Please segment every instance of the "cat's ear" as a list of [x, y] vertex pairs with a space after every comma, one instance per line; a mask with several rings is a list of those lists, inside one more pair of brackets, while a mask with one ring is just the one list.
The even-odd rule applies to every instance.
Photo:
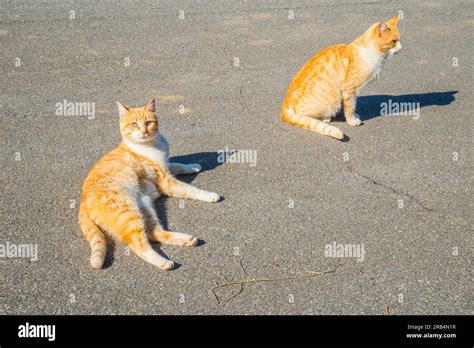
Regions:
[[154, 113], [155, 111], [155, 98], [154, 98], [150, 100], [145, 107], [146, 109], [147, 110]]
[[379, 34], [381, 34], [387, 31], [388, 29], [388, 27], [386, 23], [384, 22], [380, 22], [377, 26], [377, 30]]
[[119, 102], [117, 100], [117, 104], [120, 118], [121, 117], [126, 116], [129, 114], [129, 109]]
[[388, 25], [392, 27], [396, 27], [398, 23], [399, 17], [397, 16], [399, 15], [395, 16], [388, 21], [387, 20]]

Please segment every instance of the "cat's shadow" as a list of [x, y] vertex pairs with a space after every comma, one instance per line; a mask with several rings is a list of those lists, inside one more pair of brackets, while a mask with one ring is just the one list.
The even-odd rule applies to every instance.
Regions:
[[[197, 163], [201, 165], [202, 169], [201, 173], [182, 175], [176, 176], [178, 180], [191, 184], [195, 180], [196, 176], [205, 171], [209, 171], [214, 169], [223, 163], [218, 160], [219, 156], [219, 152], [200, 152], [196, 153], [187, 155], [170, 157], [169, 162], [172, 163], [177, 163], [188, 164]], [[168, 226], [167, 211], [166, 200], [171, 198], [162, 195], [160, 198], [155, 201], [155, 209], [157, 213], [159, 219], [162, 225], [165, 229], [169, 230]], [[204, 244], [203, 240], [199, 240], [198, 246]], [[205, 190], [213, 190], [210, 188], [202, 188]]]
[[[390, 116], [390, 109], [387, 115], [383, 112], [384, 108], [397, 105], [399, 106], [403, 103], [409, 103], [420, 109], [427, 106], [442, 106], [451, 104], [455, 99], [455, 95], [459, 91], [449, 91], [445, 92], [432, 92], [415, 94], [397, 95], [381, 95], [359, 96], [357, 100], [356, 112], [360, 117], [363, 122], [375, 118], [385, 116]], [[337, 115], [338, 120], [343, 121], [344, 119], [342, 112]]]

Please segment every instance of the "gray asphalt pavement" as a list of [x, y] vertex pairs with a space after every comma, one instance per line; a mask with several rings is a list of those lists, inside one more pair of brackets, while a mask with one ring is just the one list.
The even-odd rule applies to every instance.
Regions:
[[[472, 261], [473, 242], [472, 159], [473, 101], [472, 84], [474, 1], [222, 1], [4, 1], [0, 2], [0, 147], [0, 248], [20, 244], [37, 245], [37, 262], [25, 257], [0, 257], [0, 314], [376, 314], [440, 314], [474, 314]], [[118, 245], [108, 257], [105, 270], [93, 270], [89, 265], [90, 250], [76, 223], [82, 183], [93, 163], [120, 142], [115, 100], [134, 106], [144, 105], [151, 97], [156, 97], [161, 129], [170, 142], [172, 156], [185, 163], [200, 162], [206, 171], [186, 179], [201, 188], [217, 192], [226, 199], [215, 204], [170, 198], [156, 202], [161, 218], [171, 230], [190, 233], [202, 240], [201, 246], [189, 249], [165, 246], [162, 251], [181, 266], [169, 273], [161, 272]], [[279, 120], [280, 106], [293, 75], [317, 51], [332, 44], [350, 42], [373, 23], [396, 15], [403, 10], [403, 19], [399, 21], [403, 50], [386, 64], [383, 77], [362, 89], [357, 111], [365, 123], [355, 129], [338, 120], [334, 122], [350, 139], [344, 143], [284, 124]], [[217, 151], [225, 149], [250, 151], [257, 156], [257, 163], [219, 163]], [[66, 101], [95, 107], [94, 117], [57, 115], [57, 104]], [[419, 115], [381, 115], [384, 103], [419, 103]], [[363, 257], [328, 257], [327, 250], [334, 242], [346, 246], [353, 243], [364, 252]], [[215, 289], [216, 298], [210, 289], [225, 280], [256, 280]], [[304, 277], [312, 272], [335, 271], [321, 276]]]

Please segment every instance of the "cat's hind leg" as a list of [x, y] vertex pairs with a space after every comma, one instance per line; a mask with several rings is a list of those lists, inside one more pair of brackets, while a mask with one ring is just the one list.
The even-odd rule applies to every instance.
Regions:
[[181, 198], [186, 198], [209, 202], [216, 202], [220, 200], [220, 196], [216, 193], [203, 190], [186, 183], [180, 181], [175, 178], [171, 175], [167, 175], [159, 180], [158, 180], [156, 184], [159, 191], [160, 192], [168, 196], [176, 197]]
[[158, 267], [163, 270], [170, 270], [174, 268], [174, 263], [162, 256], [152, 248], [148, 240], [146, 232], [146, 221], [137, 204], [131, 197], [113, 197], [113, 200], [109, 197], [109, 204], [102, 205], [101, 214], [97, 217], [100, 222], [100, 226], [109, 231], [120, 240], [127, 244], [134, 253], [142, 259]]
[[156, 242], [164, 244], [168, 244], [182, 246], [196, 246], [198, 243], [198, 239], [188, 234], [176, 232], [172, 232], [161, 229], [156, 225], [150, 233], [150, 240]]
[[197, 163], [191, 164], [172, 163], [168, 163], [168, 168], [173, 175], [192, 174], [200, 172], [202, 169], [201, 165]]
[[131, 250], [138, 256], [147, 262], [152, 264], [158, 267], [163, 270], [170, 270], [174, 268], [174, 263], [162, 256], [156, 251], [151, 247], [144, 229], [137, 232], [130, 234], [130, 239], [128, 244]]
[[333, 115], [330, 113], [328, 114], [317, 114], [313, 117], [316, 119], [325, 123], [330, 123], [332, 120]]
[[142, 208], [146, 223], [147, 227], [148, 235], [149, 239], [154, 242], [159, 242], [163, 244], [169, 244], [183, 246], [195, 246], [199, 243], [197, 239], [191, 235], [182, 233], [168, 231], [164, 229], [161, 225], [155, 210], [153, 206], [153, 200], [148, 196], [144, 196], [141, 198], [142, 204]]

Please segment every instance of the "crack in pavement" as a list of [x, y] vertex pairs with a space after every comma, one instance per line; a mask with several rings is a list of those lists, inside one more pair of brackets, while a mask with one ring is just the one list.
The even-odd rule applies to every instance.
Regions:
[[[461, 222], [454, 219], [432, 208], [426, 203], [412, 194], [398, 190], [368, 175], [363, 174], [355, 170], [354, 170], [352, 166], [348, 164], [349, 165], [344, 166], [344, 171], [349, 173], [355, 176], [363, 179], [372, 184], [385, 189], [397, 195], [405, 196], [406, 197], [417, 204], [421, 209], [422, 212], [433, 213], [437, 215], [443, 222], [467, 228], [473, 231], [473, 227], [469, 228], [467, 222]], [[293, 135], [304, 141], [309, 143], [323, 145], [308, 137], [293, 133], [290, 131], [282, 128], [276, 124], [269, 121], [265, 122], [282, 132]], [[335, 159], [339, 160], [339, 158], [334, 157]]]
[[363, 178], [375, 185], [385, 188], [398, 195], [402, 195], [407, 197], [409, 198], [422, 208], [422, 211], [428, 211], [432, 212], [435, 211], [431, 208], [425, 203], [416, 197], [408, 193], [396, 190], [396, 189], [381, 182], [367, 175], [359, 173], [352, 168], [352, 166], [348, 165], [347, 164], [347, 169], [348, 167], [350, 173]]
[[[437, 211], [413, 195], [406, 192], [402, 192], [375, 179], [367, 175], [360, 173], [356, 171], [350, 165], [346, 165], [350, 173], [358, 177], [362, 178], [371, 183], [377, 186], [381, 187], [390, 191], [395, 194], [400, 195], [407, 197], [414, 202], [420, 207], [422, 212], [428, 212], [433, 213], [439, 217], [444, 222], [463, 227], [468, 227], [466, 222], [462, 223], [442, 213]], [[472, 227], [469, 229], [472, 230]]]

